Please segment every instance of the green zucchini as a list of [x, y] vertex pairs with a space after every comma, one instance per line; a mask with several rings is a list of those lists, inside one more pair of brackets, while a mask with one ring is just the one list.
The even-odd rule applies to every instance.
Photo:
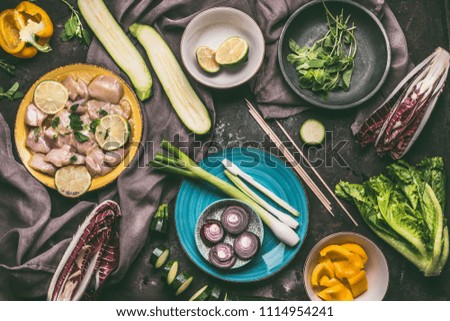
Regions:
[[205, 301], [210, 297], [211, 291], [211, 290], [208, 285], [205, 285], [194, 294], [189, 300], [190, 301]]
[[178, 270], [178, 261], [174, 260], [176, 261], [170, 261], [165, 265], [161, 276], [161, 280], [165, 282], [169, 285], [173, 282], [177, 274]]
[[165, 235], [168, 233], [168, 226], [169, 228], [168, 221], [168, 205], [166, 204], [162, 204], [158, 209], [152, 221], [150, 229], [151, 231], [156, 232], [160, 234]]
[[156, 247], [153, 251], [150, 257], [150, 264], [154, 266], [157, 269], [161, 268], [165, 263], [169, 257], [170, 251], [168, 248], [164, 247], [160, 248]]
[[105, 4], [102, 0], [78, 0], [78, 6], [84, 18], [96, 36], [119, 67], [127, 74], [135, 88], [138, 98], [142, 101], [151, 96], [152, 92], [152, 80], [151, 75], [142, 57], [111, 14]]
[[135, 23], [129, 29], [132, 35], [136, 37], [146, 51], [151, 64], [169, 99], [178, 116], [188, 129], [197, 134], [205, 134], [211, 129], [211, 120], [207, 109], [197, 95], [189, 82], [171, 50], [158, 32], [153, 28], [149, 26]]
[[175, 291], [175, 295], [177, 296], [181, 294], [188, 288], [191, 283], [193, 279], [193, 277], [187, 272], [183, 272], [176, 277], [171, 284], [171, 286], [174, 290]]
[[306, 121], [305, 121], [300, 128], [300, 136], [302, 140], [305, 144], [312, 145], [317, 145], [322, 143], [325, 139], [326, 132], [325, 130], [325, 126], [319, 121], [314, 119], [310, 119]]
[[209, 297], [209, 301], [218, 301], [220, 300], [221, 292], [222, 294], [222, 289], [220, 285], [216, 284], [213, 288]]

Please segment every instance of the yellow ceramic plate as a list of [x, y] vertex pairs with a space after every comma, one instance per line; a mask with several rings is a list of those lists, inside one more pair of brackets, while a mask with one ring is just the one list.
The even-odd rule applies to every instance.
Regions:
[[129, 164], [136, 154], [142, 135], [143, 125], [141, 112], [139, 103], [133, 91], [119, 76], [108, 70], [98, 66], [86, 64], [74, 64], [61, 67], [49, 72], [36, 81], [23, 98], [18, 110], [15, 126], [15, 140], [19, 155], [24, 165], [32, 175], [42, 183], [47, 186], [56, 189], [54, 177], [39, 172], [31, 168], [28, 164], [32, 154], [26, 147], [26, 140], [29, 133], [29, 128], [25, 123], [26, 108], [33, 100], [33, 94], [37, 84], [44, 80], [52, 80], [61, 81], [69, 75], [82, 80], [88, 83], [94, 78], [100, 75], [104, 75], [113, 76], [121, 82], [124, 88], [124, 97], [131, 103], [132, 133], [130, 148], [128, 153], [124, 160], [108, 174], [100, 177], [96, 177], [92, 179], [92, 183], [88, 191], [92, 191], [100, 188], [114, 181]]

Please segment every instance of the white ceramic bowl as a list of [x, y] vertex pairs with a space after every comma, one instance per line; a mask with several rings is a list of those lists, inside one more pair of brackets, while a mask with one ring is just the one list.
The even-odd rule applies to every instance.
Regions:
[[[264, 38], [260, 29], [254, 20], [242, 11], [228, 7], [218, 7], [203, 11], [193, 18], [184, 31], [181, 42], [181, 55], [184, 66], [194, 79], [207, 86], [214, 88], [223, 89], [235, 87], [246, 82], [254, 76], [260, 67], [263, 61], [265, 49]], [[223, 68], [218, 73], [210, 74], [202, 70], [198, 64], [196, 58], [196, 51], [199, 46], [208, 46], [213, 49], [216, 50], [222, 42], [233, 36], [237, 36], [241, 37], [247, 41], [249, 45], [248, 60], [237, 66]]]
[[368, 256], [368, 260], [365, 266], [366, 275], [368, 280], [368, 290], [356, 298], [354, 299], [357, 301], [381, 301], [384, 297], [387, 291], [389, 283], [389, 272], [387, 263], [383, 254], [376, 244], [367, 238], [359, 234], [350, 232], [339, 232], [328, 236], [319, 241], [310, 252], [306, 260], [303, 273], [304, 283], [306, 291], [310, 299], [314, 301], [321, 300], [316, 294], [311, 284], [311, 275], [314, 268], [318, 263], [319, 255], [320, 250], [329, 245], [335, 244], [338, 245], [346, 243], [354, 243], [362, 246]]

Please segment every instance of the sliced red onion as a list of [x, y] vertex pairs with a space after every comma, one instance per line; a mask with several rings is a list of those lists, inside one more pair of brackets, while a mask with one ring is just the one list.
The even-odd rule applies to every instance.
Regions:
[[220, 243], [211, 248], [209, 255], [209, 262], [216, 267], [223, 269], [228, 269], [233, 267], [237, 259], [234, 253], [233, 247], [229, 244], [225, 243]]
[[236, 254], [240, 259], [244, 260], [248, 260], [253, 258], [257, 253], [260, 247], [260, 241], [257, 235], [251, 232], [246, 231], [241, 234], [235, 239], [234, 244], [234, 250]]
[[249, 215], [245, 209], [241, 207], [237, 206], [230, 206], [222, 213], [221, 220], [224, 229], [229, 233], [235, 235], [242, 233], [247, 227], [249, 222]]
[[206, 220], [205, 224], [201, 227], [200, 233], [200, 237], [206, 246], [210, 247], [218, 243], [223, 241], [225, 234], [224, 230], [220, 222], [217, 220], [209, 219], [211, 220]]

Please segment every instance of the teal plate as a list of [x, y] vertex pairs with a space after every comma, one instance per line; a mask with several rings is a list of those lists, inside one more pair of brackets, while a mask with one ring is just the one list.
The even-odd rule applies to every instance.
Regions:
[[[264, 238], [263, 243], [256, 257], [248, 264], [240, 268], [226, 271], [217, 269], [206, 261], [197, 249], [195, 238], [195, 231], [197, 220], [205, 209], [214, 202], [228, 197], [215, 188], [205, 183], [201, 183], [187, 179], [182, 184], [176, 201], [175, 216], [175, 222], [178, 236], [183, 249], [194, 264], [208, 274], [219, 279], [230, 282], [242, 283], [259, 281], [267, 278], [282, 270], [297, 254], [305, 238], [308, 225], [308, 203], [306, 194], [304, 189], [294, 173], [285, 163], [273, 155], [253, 148], [235, 148], [223, 150], [206, 158], [199, 164], [203, 169], [224, 180], [229, 182], [224, 173], [221, 162], [224, 158], [228, 158], [245, 172], [252, 176], [260, 183], [286, 201], [301, 213], [299, 220], [300, 225], [297, 231], [301, 241], [296, 246], [292, 248], [279, 241], [268, 228], [264, 225]], [[278, 206], [266, 197], [263, 197], [274, 206]]]

